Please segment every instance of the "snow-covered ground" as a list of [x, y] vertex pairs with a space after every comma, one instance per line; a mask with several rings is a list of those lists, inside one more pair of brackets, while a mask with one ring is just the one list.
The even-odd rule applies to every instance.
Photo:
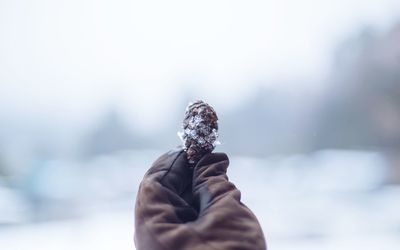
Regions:
[[[260, 220], [270, 249], [282, 250], [291, 249], [317, 250], [326, 249], [345, 250], [364, 249], [397, 250], [400, 242], [400, 186], [382, 186], [385, 176], [385, 162], [378, 153], [351, 151], [323, 151], [312, 154], [287, 157], [254, 158], [232, 157], [229, 172], [230, 179], [242, 192], [242, 200], [250, 207]], [[64, 197], [62, 205], [69, 203], [70, 207], [57, 206], [52, 208], [44, 207], [45, 211], [55, 214], [70, 210], [75, 210], [70, 218], [54, 218], [37, 222], [27, 221], [25, 212], [22, 220], [0, 225], [0, 245], [2, 250], [93, 249], [99, 250], [106, 249], [134, 249], [133, 239], [134, 225], [133, 208], [136, 188], [148, 166], [158, 152], [127, 153], [96, 159], [86, 164], [84, 173], [79, 172], [79, 178], [72, 183], [67, 181], [50, 183], [45, 181], [46, 177], [41, 177], [40, 182], [42, 186], [33, 185], [36, 192], [44, 197], [53, 197], [48, 188], [56, 190], [57, 197]], [[69, 192], [61, 191], [71, 185], [76, 187]], [[48, 178], [56, 178], [56, 173], [47, 173]], [[0, 205], [0, 211], [6, 209]], [[49, 193], [41, 193], [42, 189]], [[58, 171], [63, 172], [63, 166]], [[76, 196], [80, 199], [70, 199]]]

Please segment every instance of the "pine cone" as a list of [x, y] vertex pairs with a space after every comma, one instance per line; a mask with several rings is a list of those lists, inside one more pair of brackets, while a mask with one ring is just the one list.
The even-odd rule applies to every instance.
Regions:
[[212, 152], [212, 151], [218, 143], [217, 139], [218, 135], [217, 131], [218, 129], [218, 118], [216, 113], [212, 107], [206, 103], [200, 100], [193, 103], [190, 103], [186, 109], [185, 116], [183, 122], [183, 132], [179, 133], [184, 145], [184, 150], [186, 151], [189, 164], [193, 166], [195, 164], [199, 161], [201, 157], [208, 153]]

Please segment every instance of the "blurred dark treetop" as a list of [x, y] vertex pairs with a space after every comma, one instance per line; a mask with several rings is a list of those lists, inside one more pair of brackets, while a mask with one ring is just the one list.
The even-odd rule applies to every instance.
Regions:
[[260, 154], [289, 153], [304, 152], [327, 148], [333, 148], [396, 151], [400, 150], [400, 22], [387, 33], [382, 35], [367, 27], [358, 34], [344, 42], [337, 48], [327, 90], [318, 99], [302, 92], [301, 96], [287, 93], [261, 89], [254, 98], [235, 113], [221, 119], [226, 136], [226, 141], [233, 151], [240, 153]]
[[332, 73], [331, 86], [318, 114], [319, 116], [318, 133], [325, 136], [316, 138], [315, 147], [356, 148], [364, 148], [400, 149], [400, 23], [386, 34], [380, 36], [371, 29], [366, 29], [357, 36], [346, 41], [338, 48]]

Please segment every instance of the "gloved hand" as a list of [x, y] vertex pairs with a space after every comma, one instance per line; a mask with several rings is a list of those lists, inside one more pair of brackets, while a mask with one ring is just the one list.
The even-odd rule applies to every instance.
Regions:
[[228, 179], [226, 172], [229, 162], [228, 157], [223, 153], [210, 153], [202, 158], [193, 169], [189, 168], [186, 158], [186, 153], [182, 150], [173, 150], [160, 157], [146, 173], [140, 185], [136, 201], [135, 214], [135, 245], [138, 250], [247, 250], [266, 250], [266, 245], [262, 230], [255, 216], [240, 200], [240, 192]]

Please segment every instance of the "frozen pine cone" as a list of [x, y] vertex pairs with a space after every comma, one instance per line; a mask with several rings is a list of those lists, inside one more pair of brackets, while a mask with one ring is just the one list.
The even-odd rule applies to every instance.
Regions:
[[193, 166], [195, 164], [199, 161], [201, 157], [208, 153], [212, 152], [212, 151], [218, 143], [217, 139], [218, 135], [217, 131], [218, 129], [218, 118], [216, 113], [212, 107], [206, 103], [202, 101], [196, 101], [195, 103], [190, 103], [186, 109], [185, 116], [183, 122], [183, 131], [179, 133], [179, 137], [180, 136], [183, 143], [184, 149], [186, 151], [189, 164]]

